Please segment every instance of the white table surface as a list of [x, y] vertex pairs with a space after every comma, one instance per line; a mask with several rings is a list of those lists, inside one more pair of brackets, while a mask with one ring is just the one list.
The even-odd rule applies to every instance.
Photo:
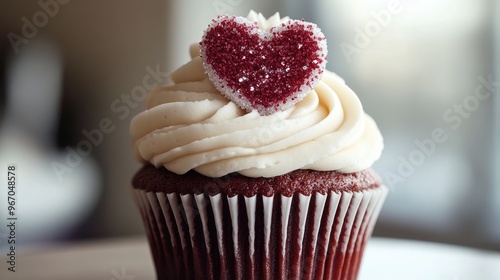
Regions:
[[[154, 272], [145, 238], [129, 238], [123, 239], [86, 242], [74, 244], [64, 244], [22, 253], [17, 258], [17, 272], [13, 273], [6, 270], [7, 266], [4, 251], [0, 257], [0, 279], [5, 280], [31, 279], [48, 280], [90, 280], [94, 279], [113, 280], [141, 280], [154, 279]], [[359, 280], [425, 279], [448, 280], [495, 280], [500, 279], [500, 252], [492, 252], [461, 247], [434, 243], [384, 238], [372, 238], [368, 244], [363, 260]]]

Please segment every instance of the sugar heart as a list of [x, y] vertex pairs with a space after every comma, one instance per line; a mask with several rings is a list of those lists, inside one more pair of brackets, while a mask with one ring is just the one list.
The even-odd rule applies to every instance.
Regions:
[[326, 40], [322, 32], [315, 24], [297, 20], [292, 20], [272, 28], [268, 32], [260, 29], [257, 24], [241, 17], [223, 15], [218, 17], [211, 22], [205, 32], [200, 43], [201, 56], [206, 73], [216, 88], [226, 97], [247, 111], [257, 110], [260, 115], [269, 115], [281, 110], [287, 109], [304, 98], [320, 79], [325, 68], [327, 52]]

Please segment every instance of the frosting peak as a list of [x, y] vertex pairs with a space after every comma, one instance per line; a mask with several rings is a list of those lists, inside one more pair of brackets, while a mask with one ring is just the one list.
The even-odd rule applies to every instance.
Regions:
[[260, 29], [266, 31], [270, 31], [271, 27], [277, 26], [290, 20], [290, 19], [291, 18], [287, 17], [280, 18], [280, 14], [278, 12], [276, 13], [272, 16], [267, 19], [264, 17], [262, 13], [256, 13], [255, 11], [251, 10], [246, 18], [250, 21], [255, 22]]

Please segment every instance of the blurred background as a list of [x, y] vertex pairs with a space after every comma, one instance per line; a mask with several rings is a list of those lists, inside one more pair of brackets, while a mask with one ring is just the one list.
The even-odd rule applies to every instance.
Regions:
[[[492, 0], [418, 0], [355, 0], [326, 0], [302, 1], [298, 0], [256, 1], [233, 0], [145, 1], [80, 1], [58, 0], [23, 1], [6, 0], [0, 2], [0, 211], [2, 221], [6, 220], [6, 169], [15, 164], [17, 172], [17, 192], [18, 242], [21, 248], [58, 241], [121, 237], [144, 234], [139, 214], [129, 194], [130, 179], [140, 166], [131, 156], [128, 128], [131, 117], [142, 110], [145, 90], [150, 86], [167, 83], [166, 74], [188, 61], [188, 46], [199, 40], [211, 18], [224, 13], [246, 16], [251, 8], [268, 17], [277, 12], [295, 18], [315, 22], [320, 26], [328, 39], [329, 57], [327, 68], [340, 74], [359, 96], [367, 112], [376, 119], [385, 138], [385, 149], [382, 157], [374, 166], [391, 190], [373, 235], [434, 241], [500, 250], [500, 19], [500, 4]], [[7, 229], [0, 229], [0, 248], [6, 247]]]

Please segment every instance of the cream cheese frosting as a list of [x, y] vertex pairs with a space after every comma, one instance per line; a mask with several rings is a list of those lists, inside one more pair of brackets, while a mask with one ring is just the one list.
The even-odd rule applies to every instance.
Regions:
[[[220, 94], [212, 84], [205, 73], [199, 53], [199, 44], [193, 44], [190, 49], [191, 60], [171, 74], [172, 85], [157, 88], [148, 94], [145, 110], [132, 119], [130, 128], [134, 154], [139, 160], [150, 163], [157, 167], [163, 166], [174, 173], [181, 174], [194, 170], [208, 177], [219, 177], [235, 172], [250, 177], [271, 177], [281, 175], [299, 169], [309, 169], [321, 171], [334, 170], [345, 173], [360, 171], [368, 168], [380, 157], [383, 146], [383, 139], [373, 119], [364, 112], [361, 103], [356, 95], [346, 84], [344, 80], [331, 71], [325, 71], [321, 80], [302, 100], [289, 109], [266, 116], [262, 116], [256, 111], [246, 112]], [[259, 23], [259, 27], [266, 30], [286, 19], [280, 19], [278, 14], [266, 21], [262, 15], [251, 13], [248, 18]]]

